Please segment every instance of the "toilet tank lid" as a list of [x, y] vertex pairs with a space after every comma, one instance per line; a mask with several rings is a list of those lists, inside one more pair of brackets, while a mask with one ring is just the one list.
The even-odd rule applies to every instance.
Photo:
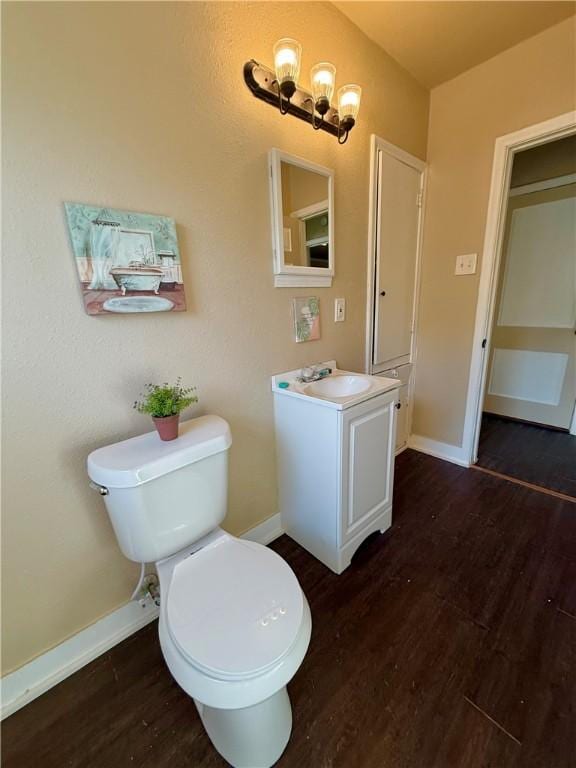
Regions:
[[88, 474], [92, 481], [108, 488], [127, 488], [137, 486], [210, 456], [228, 450], [232, 441], [229, 426], [225, 420], [217, 416], [211, 415], [197, 418], [181, 423], [178, 439], [163, 442], [155, 431], [95, 450], [89, 456], [87, 462]]

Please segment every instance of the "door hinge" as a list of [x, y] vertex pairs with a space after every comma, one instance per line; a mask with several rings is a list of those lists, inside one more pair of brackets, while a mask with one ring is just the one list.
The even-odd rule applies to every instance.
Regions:
[[417, 195], [417, 197], [416, 204], [418, 208], [421, 208], [422, 206], [423, 195], [420, 191]]

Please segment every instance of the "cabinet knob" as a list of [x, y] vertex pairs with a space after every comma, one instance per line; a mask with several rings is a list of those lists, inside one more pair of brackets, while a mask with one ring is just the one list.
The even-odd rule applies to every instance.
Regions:
[[386, 295], [386, 290], [385, 292], [384, 290], [380, 292], [380, 296], [383, 297]]
[[397, 402], [395, 405], [395, 408], [398, 410], [402, 407], [401, 402]]

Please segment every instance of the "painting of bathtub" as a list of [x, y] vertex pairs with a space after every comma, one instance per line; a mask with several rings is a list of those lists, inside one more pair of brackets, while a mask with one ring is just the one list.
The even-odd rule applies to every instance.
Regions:
[[174, 221], [168, 217], [74, 203], [64, 203], [69, 234], [81, 287], [86, 313], [93, 315], [170, 311], [184, 311], [186, 307], [180, 257]]
[[129, 291], [151, 291], [158, 294], [163, 275], [163, 270], [159, 267], [150, 266], [142, 262], [136, 262], [132, 261], [125, 267], [114, 267], [110, 269], [110, 273], [123, 296]]

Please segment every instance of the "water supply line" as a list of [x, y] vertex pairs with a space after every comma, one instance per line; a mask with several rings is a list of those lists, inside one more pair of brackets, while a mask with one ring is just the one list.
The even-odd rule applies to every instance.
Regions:
[[145, 563], [141, 563], [141, 567], [140, 576], [136, 587], [134, 591], [131, 596], [130, 600], [134, 600], [140, 592], [144, 581], [145, 575]]

